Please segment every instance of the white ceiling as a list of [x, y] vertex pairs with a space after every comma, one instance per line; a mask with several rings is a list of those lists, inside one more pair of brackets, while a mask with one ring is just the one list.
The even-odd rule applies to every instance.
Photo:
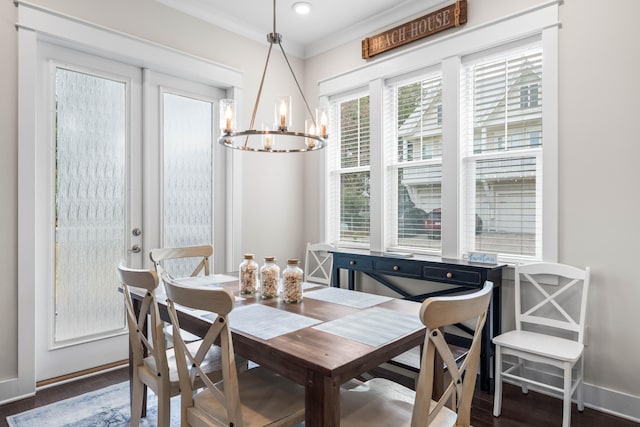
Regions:
[[[283, 45], [287, 53], [304, 58], [310, 57], [352, 40], [366, 37], [416, 16], [420, 16], [447, 0], [304, 0], [313, 6], [309, 15], [297, 15], [291, 7], [297, 0], [278, 0], [277, 5], [277, 32], [283, 35]], [[227, 30], [266, 44], [266, 34], [273, 32], [273, 1], [269, 0], [156, 0], [166, 5], [214, 24]]]

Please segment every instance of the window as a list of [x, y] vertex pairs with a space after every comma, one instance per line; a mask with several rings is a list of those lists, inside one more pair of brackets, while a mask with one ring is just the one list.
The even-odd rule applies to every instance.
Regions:
[[[362, 246], [374, 251], [401, 251], [439, 255], [446, 258], [463, 258], [470, 252], [496, 252], [501, 262], [519, 262], [535, 260], [557, 261], [558, 33], [558, 3], [552, 2], [533, 10], [502, 18], [490, 25], [468, 28], [446, 37], [430, 39], [402, 53], [370, 62], [355, 70], [319, 82], [319, 95], [330, 100], [335, 129], [326, 161], [328, 196], [324, 210], [326, 239], [343, 246]], [[364, 118], [357, 92], [367, 91], [372, 125], [366, 140], [366, 163], [358, 150], [344, 148], [365, 141], [348, 136], [341, 112], [348, 106]], [[362, 198], [348, 210], [340, 197], [349, 187]], [[367, 224], [367, 238], [358, 238], [350, 223]]]
[[540, 257], [541, 206], [540, 181], [543, 140], [542, 125], [542, 51], [538, 46], [508, 54], [504, 53], [496, 57], [476, 59], [465, 65], [462, 75], [463, 112], [462, 117], [464, 130], [461, 143], [462, 169], [465, 178], [462, 184], [465, 208], [461, 213], [462, 235], [464, 243], [463, 250], [499, 253], [506, 256], [527, 257]]
[[440, 73], [423, 77], [419, 81], [402, 82], [388, 85], [386, 96], [388, 100], [385, 112], [385, 123], [391, 128], [395, 137], [387, 140], [388, 177], [390, 184], [387, 193], [387, 217], [391, 219], [387, 225], [391, 230], [390, 244], [400, 246], [440, 251], [440, 223], [442, 167], [442, 81]]
[[338, 141], [337, 145], [332, 152], [331, 182], [332, 186], [331, 211], [339, 213], [330, 230], [334, 241], [367, 244], [369, 243], [370, 229], [370, 192], [369, 188], [370, 172], [370, 125], [369, 96], [364, 96], [334, 102], [332, 117], [336, 119], [333, 128], [339, 130]]

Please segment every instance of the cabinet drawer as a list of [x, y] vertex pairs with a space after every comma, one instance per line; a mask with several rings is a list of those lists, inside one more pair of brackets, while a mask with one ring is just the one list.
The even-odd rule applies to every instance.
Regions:
[[425, 279], [448, 283], [456, 283], [460, 284], [481, 286], [481, 274], [478, 272], [432, 267], [424, 267], [423, 272], [423, 276]]
[[368, 258], [354, 257], [337, 257], [334, 255], [333, 263], [335, 268], [339, 268], [355, 270], [364, 271], [373, 271], [373, 264], [372, 260]]
[[397, 276], [412, 277], [419, 278], [421, 275], [421, 268], [420, 264], [409, 262], [405, 262], [398, 260], [379, 260], [375, 262], [375, 268], [377, 273]]

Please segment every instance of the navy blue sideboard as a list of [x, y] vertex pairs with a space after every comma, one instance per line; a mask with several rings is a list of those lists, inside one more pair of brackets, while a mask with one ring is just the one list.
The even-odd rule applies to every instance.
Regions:
[[[340, 270], [348, 270], [348, 289], [355, 290], [355, 273], [360, 271], [398, 294], [401, 298], [417, 301], [433, 296], [452, 294], [482, 288], [486, 280], [493, 282], [494, 288], [486, 324], [482, 332], [480, 364], [480, 386], [482, 391], [489, 391], [491, 387], [491, 366], [493, 353], [492, 336], [500, 331], [501, 287], [503, 265], [488, 265], [453, 259], [415, 255], [408, 257], [391, 253], [355, 250], [337, 250], [332, 252], [333, 260], [332, 285], [340, 288]], [[425, 281], [424, 287], [417, 293], [412, 293], [393, 281], [391, 277], [402, 277]], [[470, 340], [460, 337], [453, 337], [453, 342], [458, 345], [468, 346]], [[446, 287], [430, 285], [429, 282], [451, 285]], [[463, 331], [474, 333], [463, 325], [458, 325]]]

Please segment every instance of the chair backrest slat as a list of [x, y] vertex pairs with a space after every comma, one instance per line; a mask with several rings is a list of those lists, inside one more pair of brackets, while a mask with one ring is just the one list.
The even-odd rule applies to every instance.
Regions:
[[169, 248], [158, 248], [150, 251], [150, 258], [160, 276], [162, 272], [167, 271], [165, 263], [170, 260], [184, 260], [190, 258], [200, 258], [195, 268], [184, 273], [174, 274], [174, 276], [184, 276], [188, 275], [194, 277], [198, 275], [202, 272], [205, 276], [210, 274], [210, 259], [213, 253], [213, 248], [209, 245]]

